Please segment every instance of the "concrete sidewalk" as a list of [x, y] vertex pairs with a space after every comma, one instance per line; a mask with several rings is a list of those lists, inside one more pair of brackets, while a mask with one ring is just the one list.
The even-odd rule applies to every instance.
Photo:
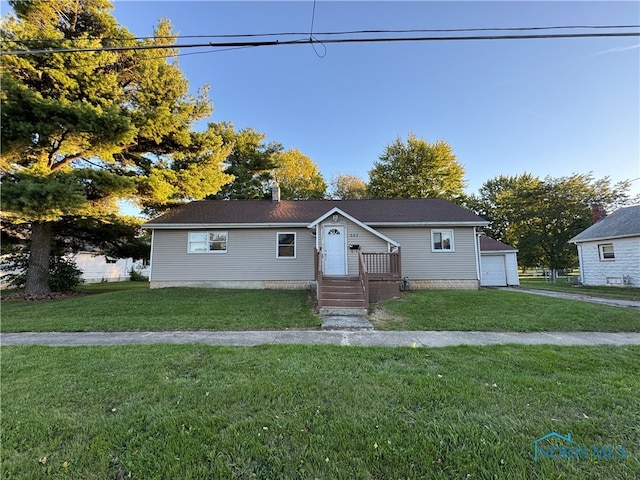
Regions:
[[288, 330], [284, 331], [186, 331], [142, 332], [92, 332], [6, 333], [0, 334], [0, 345], [91, 346], [166, 344], [181, 344], [198, 343], [210, 345], [251, 346], [266, 344], [290, 344], [399, 347], [440, 347], [464, 345], [522, 344], [529, 345], [640, 345], [640, 333], [572, 332], [531, 332], [527, 333], [507, 332], [420, 331], [350, 331]]

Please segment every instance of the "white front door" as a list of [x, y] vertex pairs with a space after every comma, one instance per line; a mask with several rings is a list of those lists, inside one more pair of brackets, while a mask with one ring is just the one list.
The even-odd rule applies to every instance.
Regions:
[[346, 268], [344, 226], [323, 226], [323, 245], [324, 275], [346, 275]]

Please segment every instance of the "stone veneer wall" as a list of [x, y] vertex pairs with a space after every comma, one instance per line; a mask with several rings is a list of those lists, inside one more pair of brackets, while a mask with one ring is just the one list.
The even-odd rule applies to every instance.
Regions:
[[410, 278], [409, 283], [410, 290], [428, 290], [432, 289], [453, 290], [479, 290], [479, 282], [476, 280], [411, 280]]
[[297, 281], [275, 280], [266, 280], [264, 281], [172, 281], [150, 282], [150, 288], [188, 287], [193, 288], [209, 288], [232, 289], [269, 289], [292, 290], [301, 290], [315, 288], [315, 281], [309, 281], [303, 280]]

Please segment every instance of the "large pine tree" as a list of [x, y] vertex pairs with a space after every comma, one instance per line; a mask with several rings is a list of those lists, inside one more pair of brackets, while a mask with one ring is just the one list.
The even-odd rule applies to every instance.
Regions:
[[[219, 134], [211, 130], [199, 133], [192, 131], [192, 123], [209, 115], [212, 108], [205, 89], [191, 97], [187, 82], [177, 64], [169, 60], [177, 52], [172, 48], [171, 25], [165, 20], [157, 26], [154, 38], [138, 41], [111, 16], [112, 5], [106, 0], [11, 0], [14, 15], [4, 17], [2, 27], [2, 90], [0, 94], [2, 130], [0, 166], [3, 186], [2, 205], [4, 222], [27, 225], [30, 239], [26, 292], [36, 294], [49, 292], [49, 260], [55, 222], [92, 218], [103, 222], [118, 211], [117, 200], [127, 197], [149, 212], [155, 212], [174, 202], [203, 197], [214, 193], [233, 178], [221, 171], [221, 162], [230, 153]], [[156, 45], [166, 47], [159, 50], [108, 51], [102, 48], [113, 46]], [[71, 48], [94, 49], [80, 52], [59, 52]]]

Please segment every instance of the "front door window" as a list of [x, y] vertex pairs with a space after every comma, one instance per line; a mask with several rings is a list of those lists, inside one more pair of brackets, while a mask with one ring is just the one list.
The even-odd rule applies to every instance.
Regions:
[[325, 226], [323, 230], [324, 262], [324, 275], [346, 275], [344, 226]]

